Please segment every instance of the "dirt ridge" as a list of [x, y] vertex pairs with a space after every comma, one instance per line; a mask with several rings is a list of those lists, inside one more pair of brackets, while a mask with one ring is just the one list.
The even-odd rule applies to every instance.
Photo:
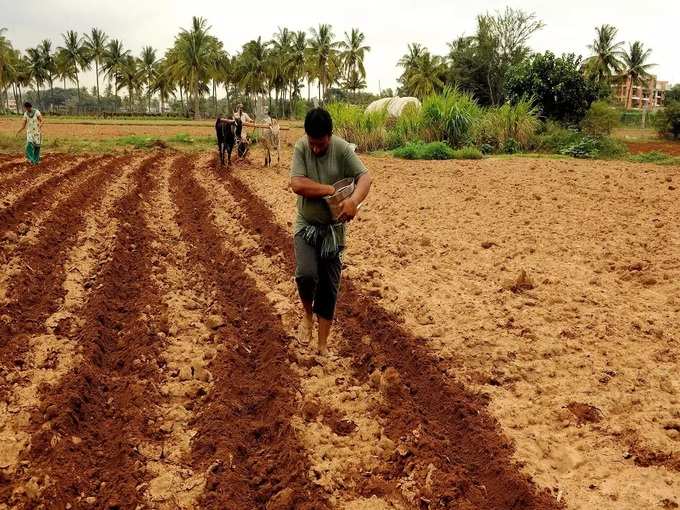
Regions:
[[206, 490], [201, 502], [202, 508], [266, 508], [271, 510], [327, 508], [326, 498], [308, 478], [309, 461], [297, 438], [290, 421], [295, 408], [294, 388], [299, 385], [287, 361], [287, 345], [289, 338], [261, 292], [257, 290], [239, 259], [228, 252], [219, 241], [223, 236], [211, 219], [207, 196], [188, 169], [191, 164], [184, 160], [177, 163], [170, 182], [178, 212], [177, 221], [190, 251], [189, 258], [204, 275], [206, 281], [214, 281], [215, 311], [225, 322], [216, 331], [216, 342], [226, 342], [211, 365], [215, 380], [213, 391], [207, 396], [194, 425], [199, 432], [193, 440], [193, 462], [196, 470], [208, 468]]

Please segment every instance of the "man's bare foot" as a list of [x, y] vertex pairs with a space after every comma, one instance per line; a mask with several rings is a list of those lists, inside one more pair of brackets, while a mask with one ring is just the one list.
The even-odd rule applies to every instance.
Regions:
[[298, 339], [300, 343], [304, 344], [308, 344], [311, 342], [313, 333], [313, 318], [307, 317], [305, 315], [299, 325], [298, 334]]
[[327, 346], [326, 341], [323, 341], [323, 343], [320, 339], [317, 346], [317, 351], [319, 355], [324, 356], [328, 353], [328, 349]]

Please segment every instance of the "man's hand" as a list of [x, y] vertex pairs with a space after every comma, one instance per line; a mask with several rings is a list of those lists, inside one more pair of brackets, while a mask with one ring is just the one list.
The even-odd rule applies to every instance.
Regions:
[[350, 221], [355, 218], [358, 212], [358, 205], [351, 196], [343, 201], [340, 205], [340, 213], [338, 219], [339, 221], [344, 222]]

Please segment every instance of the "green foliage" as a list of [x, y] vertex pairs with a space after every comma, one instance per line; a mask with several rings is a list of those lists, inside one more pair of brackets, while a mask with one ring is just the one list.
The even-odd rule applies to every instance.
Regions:
[[582, 130], [587, 134], [594, 136], [606, 136], [610, 135], [613, 129], [619, 126], [620, 122], [620, 116], [619, 112], [604, 101], [595, 101], [592, 104], [585, 117], [580, 124]]
[[601, 158], [605, 159], [619, 157], [625, 155], [627, 150], [624, 144], [620, 142], [607, 137], [595, 137], [587, 135], [580, 136], [572, 143], [563, 147], [560, 151], [561, 154], [568, 155], [577, 158]]
[[556, 57], [553, 53], [548, 51], [543, 54], [537, 54], [510, 69], [507, 76], [507, 95], [511, 102], [516, 102], [523, 98], [534, 97], [543, 117], [567, 124], [577, 124], [583, 119], [591, 104], [597, 98], [598, 90], [596, 83], [584, 77], [581, 71], [581, 59], [573, 54]]
[[442, 94], [431, 94], [424, 99], [421, 112], [421, 128], [426, 141], [444, 140], [452, 146], [460, 146], [466, 144], [470, 139], [469, 133], [473, 123], [481, 116], [481, 110], [471, 94], [463, 92], [455, 88], [446, 87]]
[[369, 152], [384, 148], [386, 144], [387, 135], [386, 124], [388, 116], [386, 110], [368, 113], [364, 112], [362, 108], [345, 103], [330, 103], [327, 108], [332, 117], [335, 133], [346, 140], [357, 145], [357, 150], [361, 152]]
[[649, 152], [635, 155], [629, 157], [629, 160], [632, 161], [642, 163], [652, 163], [666, 165], [676, 165], [680, 164], [680, 157], [674, 157], [662, 152], [656, 151]]
[[656, 125], [658, 132], [665, 136], [671, 136], [674, 138], [680, 138], [680, 101], [671, 101], [667, 103], [665, 108], [657, 114]]
[[475, 147], [470, 146], [459, 149], [453, 151], [453, 159], [464, 160], [464, 159], [471, 160], [478, 160], [483, 158], [483, 155], [481, 151]]
[[507, 152], [506, 142], [513, 140], [512, 148], [513, 152], [519, 152], [528, 148], [540, 123], [537, 116], [537, 110], [530, 100], [521, 99], [514, 105], [507, 103], [499, 107], [491, 107], [483, 110], [478, 120], [472, 127], [471, 134], [474, 143], [479, 146], [488, 145], [495, 151]]
[[671, 89], [667, 91], [665, 95], [665, 99], [667, 103], [669, 102], [676, 101], [680, 102], [680, 84], [675, 84]]
[[392, 129], [389, 131], [387, 139], [387, 147], [393, 149], [414, 140], [421, 138], [422, 128], [422, 120], [419, 108], [412, 104], [408, 104], [404, 109], [396, 121]]
[[456, 150], [452, 149], [447, 143], [438, 141], [429, 143], [417, 142], [411, 142], [394, 150], [393, 154], [398, 157], [405, 159], [416, 160], [436, 160], [459, 159], [480, 159], [484, 156], [476, 147], [467, 147]]

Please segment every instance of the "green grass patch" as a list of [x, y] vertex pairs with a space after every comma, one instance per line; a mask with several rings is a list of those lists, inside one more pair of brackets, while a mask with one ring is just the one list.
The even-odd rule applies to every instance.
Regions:
[[412, 142], [393, 150], [394, 156], [404, 159], [415, 160], [438, 160], [461, 159], [480, 159], [484, 156], [476, 147], [467, 147], [456, 150], [452, 149], [449, 145], [444, 142], [432, 142], [428, 143], [418, 142]]
[[630, 161], [640, 163], [650, 163], [664, 165], [676, 165], [680, 166], [680, 157], [674, 156], [669, 155], [665, 153], [657, 151], [653, 151], [647, 153], [639, 154], [631, 156], [627, 159]]

